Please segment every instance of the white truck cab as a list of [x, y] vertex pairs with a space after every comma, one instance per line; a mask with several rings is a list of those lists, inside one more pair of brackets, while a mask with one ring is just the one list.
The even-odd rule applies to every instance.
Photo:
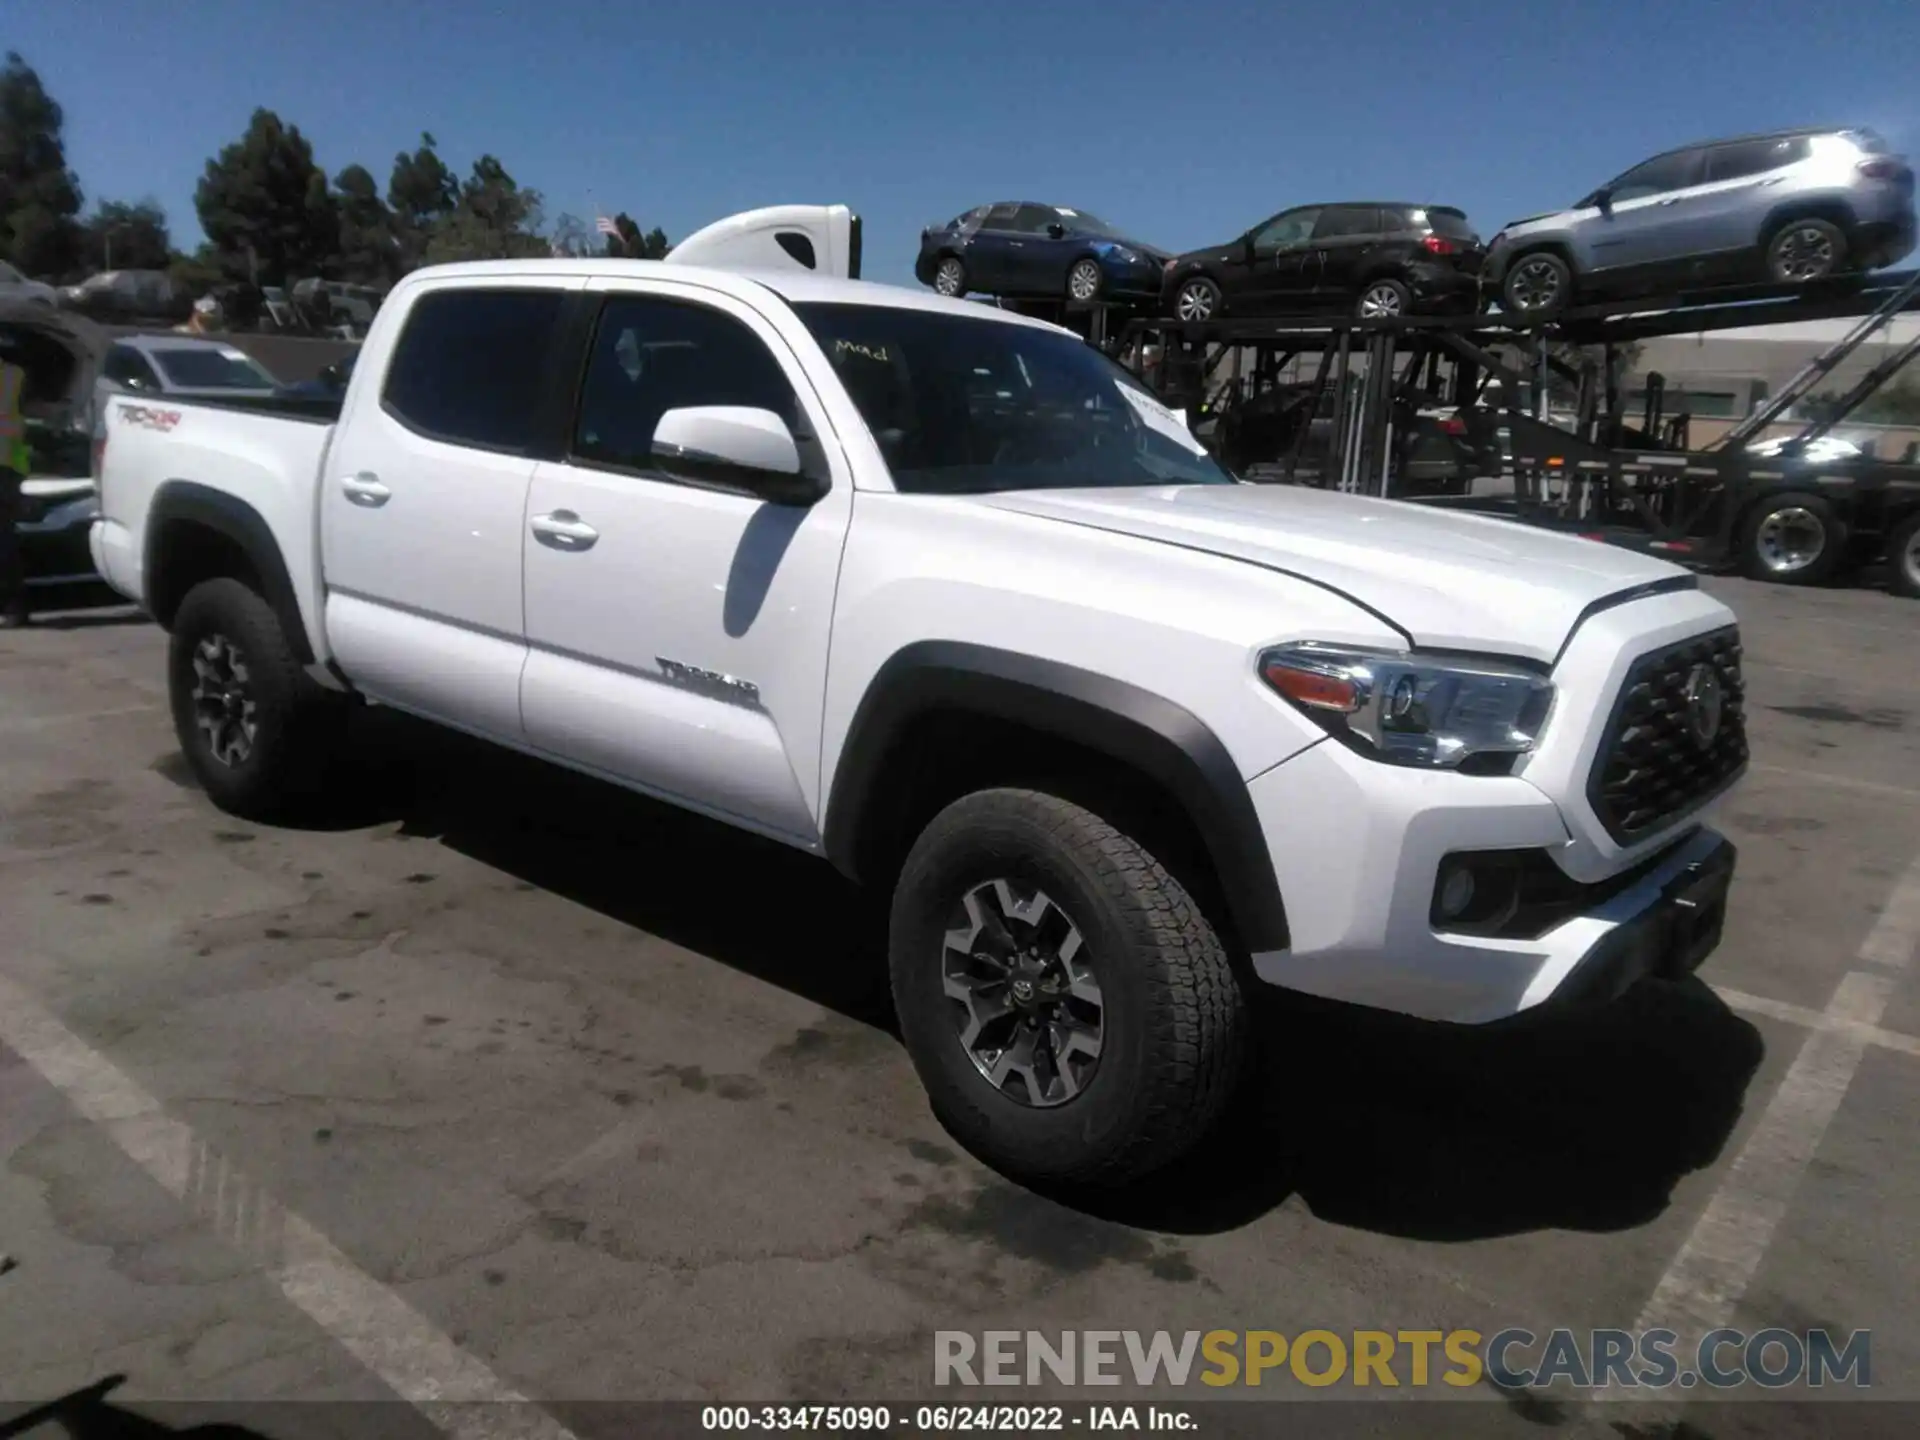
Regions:
[[663, 263], [594, 259], [469, 264], [414, 272], [391, 292], [335, 413], [116, 398], [109, 420], [94, 552], [103, 574], [171, 631], [170, 686], [179, 742], [216, 805], [266, 819], [315, 803], [343, 762], [344, 714], [357, 703], [391, 706], [790, 844], [891, 895], [888, 963], [904, 1039], [940, 1118], [973, 1152], [1023, 1180], [1120, 1181], [1170, 1163], [1217, 1119], [1242, 1070], [1257, 991], [1270, 985], [1467, 1025], [1614, 995], [1645, 976], [1686, 974], [1716, 946], [1734, 850], [1704, 821], [1747, 766], [1738, 635], [1728, 610], [1668, 563], [1500, 521], [1235, 479], [1133, 377], [1064, 330], [984, 307], [822, 273], [858, 265], [850, 214], [814, 215], [812, 267], [782, 242], [805, 218], [773, 210], [701, 232]]

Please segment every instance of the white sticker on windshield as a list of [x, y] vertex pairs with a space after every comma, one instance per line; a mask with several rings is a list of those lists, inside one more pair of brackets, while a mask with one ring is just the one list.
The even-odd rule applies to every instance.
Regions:
[[1193, 435], [1182, 415], [1175, 412], [1154, 398], [1129, 386], [1117, 386], [1120, 392], [1150, 428], [1175, 442], [1195, 455], [1206, 455], [1206, 449]]

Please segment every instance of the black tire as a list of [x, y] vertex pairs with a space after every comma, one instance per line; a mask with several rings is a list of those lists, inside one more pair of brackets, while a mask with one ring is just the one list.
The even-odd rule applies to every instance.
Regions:
[[1399, 280], [1387, 277], [1379, 277], [1364, 283], [1355, 302], [1354, 313], [1357, 318], [1379, 318], [1387, 316], [1401, 316], [1409, 313], [1412, 306], [1412, 295], [1408, 286]]
[[[218, 578], [197, 584], [181, 602], [170, 630], [169, 691], [177, 738], [192, 770], [216, 806], [233, 815], [264, 822], [291, 818], [315, 806], [324, 797], [343, 739], [350, 701], [313, 681], [294, 654], [275, 613], [262, 597], [238, 579]], [[213, 707], [196, 661], [217, 678], [220, 670], [241, 677], [225, 691], [239, 702], [225, 706], [225, 715], [251, 721], [252, 733], [202, 724], [202, 711]]]
[[1788, 491], [1767, 497], [1753, 505], [1744, 517], [1739, 532], [1739, 565], [1746, 577], [1778, 584], [1817, 585], [1830, 578], [1840, 561], [1846, 544], [1842, 526], [1831, 504], [1817, 493]]
[[[1219, 318], [1225, 312], [1225, 301], [1220, 286], [1210, 277], [1203, 274], [1197, 274], [1184, 278], [1176, 288], [1172, 308], [1173, 318], [1188, 321], [1199, 321]], [[1194, 314], [1186, 313], [1190, 295], [1193, 299]], [[1199, 313], [1200, 305], [1204, 305], [1204, 313]]]
[[1516, 315], [1537, 319], [1558, 313], [1571, 302], [1574, 286], [1572, 271], [1565, 259], [1553, 251], [1537, 251], [1521, 254], [1510, 263], [1503, 278], [1500, 292], [1502, 309]]
[[[1104, 287], [1104, 276], [1097, 261], [1091, 257], [1082, 257], [1074, 262], [1067, 273], [1065, 284], [1065, 298], [1070, 301], [1085, 303], [1098, 299]], [[1077, 294], [1075, 288], [1075, 276], [1091, 270], [1092, 288], [1084, 294]]]
[[1890, 534], [1887, 550], [1889, 570], [1889, 588], [1894, 594], [1913, 599], [1920, 599], [1920, 511], [1916, 511], [1897, 524]]
[[[1095, 815], [1059, 797], [1027, 790], [993, 789], [965, 796], [938, 814], [911, 849], [892, 898], [889, 943], [891, 982], [902, 1035], [938, 1118], [967, 1150], [1012, 1178], [1033, 1184], [1118, 1185], [1165, 1166], [1199, 1141], [1224, 1111], [1244, 1071], [1248, 1007], [1223, 945], [1188, 893], [1142, 846]], [[1032, 1085], [1015, 1073], [996, 1085], [963, 1042], [962, 1027], [975, 1008], [949, 997], [946, 985], [949, 961], [969, 962], [945, 943], [970, 891], [990, 893], [999, 878], [1023, 901], [1046, 895], [1037, 937], [1070, 923], [1084, 937], [1079, 952], [1099, 991], [1100, 1049], [1076, 1092], [1042, 1105]], [[1017, 1010], [1008, 1029], [1007, 1051], [1016, 1048], [1021, 1021]], [[1002, 948], [988, 928], [977, 933], [982, 948]], [[1016, 990], [1003, 984], [999, 993], [1011, 1003]]]
[[1769, 236], [1765, 250], [1765, 260], [1768, 277], [1779, 284], [1808, 284], [1827, 279], [1841, 272], [1846, 263], [1848, 248], [1844, 232], [1830, 221], [1816, 218], [1805, 218], [1786, 221]]
[[[937, 293], [953, 298], [963, 298], [968, 292], [966, 266], [957, 255], [945, 254], [937, 260], [932, 286]], [[950, 273], [956, 277], [950, 288], [942, 288], [942, 273]]]

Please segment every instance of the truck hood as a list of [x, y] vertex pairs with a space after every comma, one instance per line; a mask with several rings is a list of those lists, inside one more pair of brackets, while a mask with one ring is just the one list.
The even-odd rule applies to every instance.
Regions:
[[1665, 561], [1491, 517], [1289, 486], [1185, 485], [1164, 487], [1004, 492], [980, 499], [1003, 510], [1195, 549], [1273, 569], [1331, 589], [1382, 617], [1423, 647], [1468, 650], [1552, 662], [1587, 611], [1640, 590], [1690, 582], [1687, 572]]

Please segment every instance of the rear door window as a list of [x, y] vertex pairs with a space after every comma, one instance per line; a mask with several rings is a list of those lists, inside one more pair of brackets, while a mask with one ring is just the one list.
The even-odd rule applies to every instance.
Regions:
[[1016, 228], [1017, 215], [1020, 208], [1016, 203], [995, 204], [989, 208], [981, 228], [1003, 231], [1010, 231]]
[[1380, 213], [1376, 207], [1332, 206], [1321, 210], [1311, 238], [1317, 241], [1348, 239], [1379, 233]]
[[383, 408], [409, 430], [446, 443], [521, 454], [533, 443], [551, 346], [566, 296], [561, 290], [443, 289], [423, 295], [413, 304], [389, 363], [382, 393]]
[[1716, 146], [1707, 152], [1705, 178], [1707, 183], [1748, 177], [1781, 168], [1807, 158], [1810, 152], [1810, 142], [1805, 136], [1743, 141]]

